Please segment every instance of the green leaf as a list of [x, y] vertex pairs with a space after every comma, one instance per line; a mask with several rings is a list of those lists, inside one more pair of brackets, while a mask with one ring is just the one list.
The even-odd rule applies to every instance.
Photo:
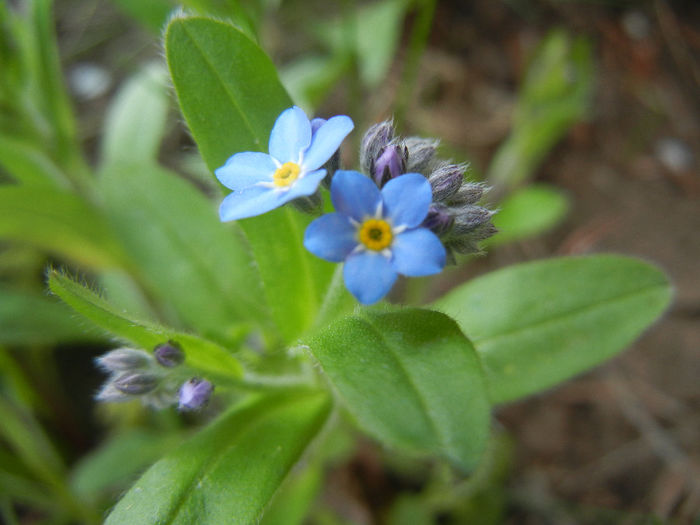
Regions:
[[102, 164], [111, 164], [125, 161], [135, 164], [143, 164], [156, 161], [164, 131], [169, 103], [165, 79], [165, 72], [161, 65], [151, 64], [129, 79], [116, 95], [107, 112], [102, 147]]
[[293, 104], [280, 83], [273, 64], [261, 49], [238, 29], [221, 21], [194, 17], [172, 19], [165, 33], [166, 54], [173, 81], [182, 111], [203, 157], [211, 171], [221, 166], [233, 153], [241, 151], [266, 151], [270, 130], [278, 115]]
[[491, 183], [509, 187], [514, 187], [531, 177], [540, 162], [550, 150], [563, 136], [572, 124], [584, 117], [589, 107], [594, 75], [592, 54], [589, 42], [581, 38], [573, 39], [561, 31], [554, 31], [547, 36], [539, 47], [529, 66], [515, 112], [512, 132], [496, 153], [488, 171], [487, 178]]
[[411, 2], [406, 0], [384, 0], [365, 5], [356, 10], [349, 11], [347, 16], [333, 20], [329, 23], [316, 23], [316, 29], [331, 48], [340, 56], [355, 55], [357, 59], [360, 78], [367, 87], [375, 87], [384, 79], [394, 58], [400, 39], [404, 16]]
[[409, 309], [393, 313], [367, 313], [361, 317], [349, 317], [332, 324], [309, 342], [309, 346], [349, 411], [366, 431], [386, 444], [421, 453], [436, 453], [446, 457], [463, 470], [469, 470], [476, 464], [485, 446], [489, 431], [489, 408], [480, 364], [473, 347], [454, 321], [439, 312]]
[[289, 92], [296, 104], [303, 108], [308, 114], [312, 114], [325, 98], [340, 79], [348, 70], [351, 64], [349, 58], [345, 56], [304, 56], [296, 61], [286, 64], [280, 72], [281, 79], [285, 87]]
[[169, 0], [151, 0], [147, 1], [139, 0], [111, 0], [114, 4], [131, 17], [153, 32], [157, 34], [161, 32], [169, 14], [174, 7], [173, 3]]
[[302, 470], [291, 475], [280, 488], [263, 515], [260, 525], [301, 525], [305, 522], [309, 509], [320, 491], [323, 475], [323, 467], [319, 462], [315, 462]]
[[124, 264], [125, 256], [122, 248], [106, 220], [98, 211], [73, 194], [61, 192], [55, 189], [11, 185], [0, 186], [0, 238], [28, 244], [90, 267], [110, 267]]
[[121, 432], [102, 444], [99, 448], [82, 458], [71, 474], [71, 488], [82, 500], [95, 498], [114, 490], [124, 489], [129, 481], [133, 481], [138, 473], [172, 449], [178, 444], [181, 436], [169, 434], [165, 435], [139, 429], [134, 429]]
[[[166, 53], [173, 81], [184, 116], [210, 170], [220, 167], [231, 154], [242, 151], [266, 151], [270, 131], [278, 114], [292, 104], [279, 80], [273, 64], [260, 48], [234, 27], [218, 21], [199, 18], [178, 18], [169, 24], [166, 34]], [[310, 326], [333, 271], [333, 265], [316, 258], [304, 249], [302, 243], [303, 231], [311, 219], [288, 206], [272, 212], [239, 222], [250, 242], [263, 280], [266, 297], [284, 339], [290, 341]]]
[[197, 336], [183, 333], [151, 323], [141, 322], [130, 317], [126, 313], [117, 311], [111, 304], [86, 287], [55, 271], [50, 271], [48, 282], [50, 290], [76, 311], [106, 332], [126, 342], [148, 350], [168, 340], [173, 340], [181, 344], [185, 351], [187, 364], [206, 372], [212, 377], [223, 375], [241, 377], [242, 369], [238, 361], [219, 345]]
[[65, 189], [69, 189], [69, 184], [65, 176], [45, 154], [30, 143], [0, 133], [0, 164], [8, 173], [14, 179], [20, 184], [28, 186], [36, 186], [59, 187]]
[[485, 369], [491, 400], [498, 403], [517, 399], [552, 386], [593, 367], [624, 349], [664, 311], [670, 301], [671, 289], [665, 275], [654, 266], [632, 258], [607, 255], [573, 258], [561, 258], [512, 266], [483, 276], [457, 288], [436, 302], [435, 307], [456, 319], [474, 343]]
[[121, 163], [112, 165], [102, 173], [100, 184], [113, 225], [153, 294], [174, 310], [180, 322], [224, 343], [232, 341], [241, 322], [264, 324], [269, 317], [262, 299], [260, 280], [245, 240], [236, 228], [219, 222], [211, 203], [193, 186], [178, 176], [154, 165], [135, 165]]
[[63, 304], [49, 297], [36, 293], [0, 286], [0, 344], [23, 345], [48, 344], [86, 340], [94, 340], [100, 337], [86, 333], [75, 314]]
[[198, 524], [207, 525], [256, 523], [276, 490], [324, 425], [331, 406], [326, 394], [312, 392], [254, 399], [228, 412], [189, 441], [151, 467], [117, 505], [106, 521], [106, 525], [128, 524], [135, 525]]
[[569, 204], [567, 198], [556, 188], [544, 184], [528, 185], [529, 186], [517, 190], [506, 198], [499, 206], [499, 210], [493, 219], [493, 224], [498, 228], [499, 233], [485, 242], [490, 245], [496, 245], [523, 239], [542, 233], [555, 226], [563, 219], [568, 210]]

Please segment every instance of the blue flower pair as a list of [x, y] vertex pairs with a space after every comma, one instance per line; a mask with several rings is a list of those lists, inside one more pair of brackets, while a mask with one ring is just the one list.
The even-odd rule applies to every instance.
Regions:
[[[432, 189], [426, 178], [418, 173], [405, 174], [391, 180], [380, 190], [372, 180], [356, 171], [336, 171], [331, 183], [331, 199], [336, 211], [314, 220], [305, 231], [304, 245], [314, 255], [332, 262], [344, 262], [344, 281], [349, 291], [363, 304], [373, 304], [387, 294], [400, 274], [408, 276], [425, 276], [440, 272], [445, 265], [446, 251], [438, 237], [428, 229], [421, 227], [432, 202]], [[345, 116], [337, 116], [325, 121], [310, 122], [301, 109], [294, 107], [283, 112], [277, 120], [271, 133], [269, 148], [270, 154], [247, 152], [235, 154], [215, 173], [220, 181], [235, 192], [225, 198], [220, 207], [220, 216], [223, 221], [247, 218], [267, 212], [296, 198], [313, 194], [326, 173], [321, 167], [335, 152], [344, 138], [353, 128], [352, 120]]]
[[220, 217], [223, 222], [261, 215], [297, 198], [312, 195], [326, 174], [326, 170], [321, 168], [338, 149], [341, 143], [355, 126], [348, 116], [337, 116], [328, 120], [316, 119], [311, 123], [303, 111], [295, 106], [284, 111], [276, 120], [269, 139], [269, 154], [258, 152], [246, 152], [236, 153], [228, 159], [225, 165], [214, 172], [223, 185], [234, 191], [223, 200], [220, 209]]

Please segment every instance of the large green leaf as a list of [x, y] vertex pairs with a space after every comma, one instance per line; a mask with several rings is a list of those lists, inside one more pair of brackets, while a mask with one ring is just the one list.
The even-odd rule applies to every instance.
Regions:
[[122, 248], [106, 220], [98, 211], [73, 194], [59, 191], [55, 189], [10, 185], [0, 186], [0, 238], [28, 244], [53, 253], [70, 260], [93, 267], [118, 266], [124, 264], [125, 256]]
[[[242, 151], [266, 151], [269, 134], [276, 117], [292, 103], [279, 80], [273, 64], [260, 48], [235, 27], [219, 21], [200, 18], [177, 18], [169, 24], [166, 34], [166, 53], [173, 81], [184, 116], [210, 170], [220, 167], [231, 154]], [[284, 338], [290, 341], [310, 325], [333, 272], [333, 265], [314, 257], [304, 249], [302, 244], [303, 232], [310, 219], [288, 206], [260, 216], [240, 222], [250, 242], [263, 279], [266, 297]]]
[[574, 258], [562, 258], [522, 264], [503, 269], [474, 280], [449, 293], [434, 304], [437, 308], [455, 318], [474, 343], [486, 371], [489, 391], [493, 402], [510, 401], [547, 388], [590, 368], [621, 351], [658, 317], [669, 303], [671, 292], [666, 276], [654, 266], [635, 259], [617, 256], [604, 255]]
[[310, 348], [350, 412], [364, 429], [384, 443], [420, 453], [436, 453], [446, 457], [463, 470], [468, 470], [476, 464], [486, 444], [489, 430], [489, 407], [482, 373], [477, 355], [468, 339], [463, 335], [456, 323], [443, 314], [427, 310], [405, 310], [391, 313], [367, 313], [361, 317], [348, 317], [332, 324], [309, 342]]
[[104, 170], [100, 181], [107, 208], [114, 227], [138, 267], [143, 279], [162, 303], [173, 309], [181, 322], [225, 343], [233, 339], [238, 324], [244, 321], [263, 324], [268, 317], [262, 297], [260, 280], [245, 240], [236, 228], [220, 223], [210, 202], [193, 186], [178, 176], [154, 165], [117, 163]]
[[106, 332], [119, 339], [148, 350], [168, 340], [173, 340], [181, 344], [185, 351], [187, 363], [208, 373], [213, 377], [219, 374], [225, 374], [229, 376], [239, 376], [243, 373], [240, 364], [231, 354], [215, 343], [194, 335], [178, 332], [168, 328], [151, 323], [142, 322], [129, 317], [126, 313], [117, 311], [113, 306], [90, 289], [55, 271], [50, 271], [48, 283], [50, 290], [76, 311]]
[[297, 462], [324, 425], [331, 406], [326, 393], [308, 392], [256, 399], [232, 410], [149, 469], [117, 505], [106, 521], [107, 525], [197, 524], [206, 525], [257, 523], [265, 507], [290, 470]]

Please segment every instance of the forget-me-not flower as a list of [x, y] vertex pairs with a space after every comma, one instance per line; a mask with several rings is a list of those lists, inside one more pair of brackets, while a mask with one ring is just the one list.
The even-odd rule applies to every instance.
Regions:
[[336, 171], [331, 183], [331, 199], [336, 211], [322, 216], [311, 223], [305, 231], [304, 246], [316, 256], [334, 262], [344, 262], [343, 274], [346, 287], [362, 304], [371, 304], [379, 300], [387, 294], [400, 274], [414, 277], [435, 274], [443, 269], [446, 259], [446, 252], [438, 237], [428, 229], [420, 226], [427, 215], [432, 199], [432, 192], [430, 184], [423, 175], [412, 173], [399, 176], [391, 180], [380, 190], [372, 180], [356, 171]]
[[312, 125], [305, 113], [295, 106], [282, 112], [274, 124], [269, 141], [269, 154], [258, 152], [246, 152], [236, 153], [227, 160], [226, 164], [214, 172], [223, 185], [234, 191], [223, 200], [220, 209], [220, 217], [222, 221], [236, 220], [263, 214], [299, 197], [312, 195], [327, 172], [321, 168], [333, 155], [354, 126], [352, 120], [344, 115], [332, 117], [312, 130]]

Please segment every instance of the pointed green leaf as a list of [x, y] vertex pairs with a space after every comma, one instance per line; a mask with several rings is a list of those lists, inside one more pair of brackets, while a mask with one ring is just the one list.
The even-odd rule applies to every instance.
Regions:
[[107, 519], [106, 525], [124, 524], [137, 525], [188, 525], [251, 524], [257, 522], [276, 490], [322, 428], [329, 414], [330, 405], [328, 397], [323, 393], [313, 392], [254, 399], [228, 412], [193, 438], [152, 466], [121, 500]]
[[107, 164], [124, 161], [136, 164], [154, 162], [157, 158], [159, 148], [164, 132], [169, 102], [166, 80], [166, 73], [160, 64], [151, 64], [126, 81], [117, 94], [110, 106], [106, 117], [102, 145], [102, 163]]
[[405, 310], [394, 313], [368, 313], [361, 317], [349, 317], [332, 324], [309, 342], [309, 346], [349, 411], [365, 430], [384, 443], [420, 453], [437, 453], [447, 458], [462, 470], [469, 470], [476, 464], [485, 446], [489, 431], [489, 407], [479, 361], [473, 347], [454, 321], [440, 313], [427, 310]]
[[230, 342], [242, 321], [263, 325], [268, 317], [261, 295], [260, 278], [253, 263], [247, 243], [235, 226], [220, 223], [212, 205], [196, 188], [175, 174], [153, 165], [116, 163], [102, 172], [100, 182], [110, 219], [153, 294], [174, 310], [179, 321], [221, 342]]
[[94, 267], [105, 267], [124, 265], [125, 255], [111, 228], [100, 212], [75, 195], [54, 189], [11, 185], [0, 186], [0, 238], [28, 244], [82, 264]]
[[598, 256], [563, 258], [521, 264], [496, 271], [474, 280], [454, 290], [436, 302], [435, 307], [456, 319], [464, 331], [472, 339], [484, 365], [491, 400], [498, 403], [517, 399], [552, 386], [594, 366], [621, 351], [658, 317], [669, 304], [672, 291], [665, 275], [654, 266], [635, 259], [617, 256]]
[[242, 367], [231, 354], [215, 343], [194, 335], [183, 333], [152, 323], [141, 322], [130, 317], [124, 312], [117, 311], [113, 306], [90, 289], [55, 271], [50, 271], [48, 282], [50, 290], [81, 315], [112, 336], [141, 348], [149, 350], [166, 341], [173, 340], [181, 344], [185, 351], [187, 363], [191, 366], [203, 370], [213, 377], [219, 374], [230, 376], [242, 376]]
[[[260, 48], [235, 27], [219, 21], [200, 18], [177, 18], [170, 23], [166, 32], [166, 55], [181, 108], [189, 127], [210, 170], [221, 167], [230, 155], [242, 151], [266, 151], [270, 131], [277, 116], [292, 103], [279, 80], [273, 64]], [[302, 247], [303, 232], [310, 219], [289, 206], [240, 222], [251, 244], [264, 283], [265, 295], [285, 340], [291, 340], [310, 326], [333, 271], [333, 265], [314, 257]]]

